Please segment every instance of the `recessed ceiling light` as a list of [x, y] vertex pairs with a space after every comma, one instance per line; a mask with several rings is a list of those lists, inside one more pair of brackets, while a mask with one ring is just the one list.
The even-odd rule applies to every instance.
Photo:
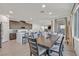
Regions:
[[9, 13], [12, 14], [13, 14], [13, 11], [10, 10]]
[[30, 18], [31, 20], [33, 19], [31, 18]]
[[47, 6], [44, 4], [43, 3], [42, 8], [45, 8]]
[[49, 12], [49, 15], [53, 14], [51, 13], [53, 12]]

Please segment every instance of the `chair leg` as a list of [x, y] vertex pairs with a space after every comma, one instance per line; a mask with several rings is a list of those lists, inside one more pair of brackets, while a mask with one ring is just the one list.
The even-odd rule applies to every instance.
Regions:
[[61, 52], [61, 56], [63, 56], [62, 50]]
[[30, 51], [30, 56], [32, 56], [32, 53]]
[[61, 56], [61, 53], [59, 51], [59, 56]]
[[46, 57], [46, 53], [45, 51], [45, 55]]
[[60, 51], [59, 54], [59, 56], [63, 56], [62, 51]]
[[62, 49], [64, 52], [64, 46], [63, 44]]
[[50, 56], [49, 53], [50, 50], [47, 50], [46, 53], [49, 57]]
[[59, 52], [59, 56], [61, 56], [62, 52], [62, 48]]
[[60, 55], [63, 56], [63, 54]]

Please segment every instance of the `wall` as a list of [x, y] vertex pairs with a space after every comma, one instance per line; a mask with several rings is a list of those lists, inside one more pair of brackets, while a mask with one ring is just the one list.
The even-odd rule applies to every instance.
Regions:
[[2, 29], [1, 27], [2, 33], [1, 31], [2, 38], [2, 42], [5, 42], [9, 40], [9, 20], [7, 16], [1, 15], [0, 16], [0, 21], [2, 24]]
[[72, 47], [73, 47], [73, 44], [72, 35], [71, 31], [72, 33], [71, 24], [71, 17], [69, 15], [67, 18], [67, 29], [66, 27], [67, 33], [66, 31], [67, 34], [66, 39], [67, 37], [66, 42], [66, 43]]
[[40, 25], [36, 24], [32, 24], [32, 31], [35, 31], [33, 32], [38, 31], [40, 30]]
[[79, 38], [73, 37], [74, 41], [74, 49], [76, 53], [77, 56], [79, 56]]

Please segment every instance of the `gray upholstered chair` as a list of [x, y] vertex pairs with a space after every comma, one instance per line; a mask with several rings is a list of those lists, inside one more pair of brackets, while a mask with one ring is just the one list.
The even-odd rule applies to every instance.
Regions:
[[64, 36], [63, 36], [58, 39], [60, 39], [60, 43], [55, 44], [57, 43], [55, 43], [48, 51], [49, 51], [49, 55], [51, 56], [55, 56], [53, 55], [57, 56], [60, 55], [58, 56], [63, 56], [62, 50], [63, 46], [62, 44], [63, 42]]
[[[55, 43], [55, 45], [60, 45], [63, 37], [64, 40], [63, 36], [65, 35], [61, 34], [59, 38]], [[62, 51], [64, 51], [64, 45], [62, 41]]]
[[29, 42], [30, 50], [30, 56], [34, 55], [35, 56], [39, 56], [46, 55], [46, 49], [42, 47], [37, 44], [37, 40], [33, 38], [29, 38]]

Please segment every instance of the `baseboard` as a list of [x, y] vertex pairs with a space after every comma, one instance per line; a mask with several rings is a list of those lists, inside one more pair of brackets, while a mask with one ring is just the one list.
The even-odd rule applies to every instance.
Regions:
[[2, 42], [3, 45], [5, 43], [9, 41], [4, 41], [6, 42]]

